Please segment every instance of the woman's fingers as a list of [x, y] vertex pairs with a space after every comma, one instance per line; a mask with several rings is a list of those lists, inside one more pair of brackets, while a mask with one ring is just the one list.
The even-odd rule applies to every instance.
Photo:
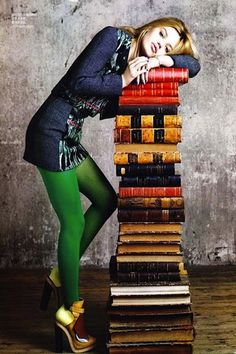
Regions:
[[146, 72], [146, 67], [144, 67], [144, 68], [140, 70], [138, 75], [137, 78], [137, 84], [141, 83], [140, 82], [140, 79], [142, 79], [142, 82], [145, 83], [145, 78], [144, 80], [143, 76]]

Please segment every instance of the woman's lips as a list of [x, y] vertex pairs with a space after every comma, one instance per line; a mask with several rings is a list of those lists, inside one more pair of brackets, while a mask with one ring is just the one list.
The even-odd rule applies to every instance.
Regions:
[[156, 54], [158, 49], [156, 45], [152, 42], [151, 47], [152, 51]]

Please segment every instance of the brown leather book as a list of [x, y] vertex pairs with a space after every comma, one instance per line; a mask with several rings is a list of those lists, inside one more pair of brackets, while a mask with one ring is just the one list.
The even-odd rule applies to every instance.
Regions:
[[153, 143], [147, 144], [118, 144], [118, 143], [114, 145], [115, 148], [115, 152], [118, 153], [122, 152], [125, 153], [131, 153], [135, 151], [137, 153], [153, 152], [151, 153], [159, 152], [174, 152], [178, 151], [177, 148], [177, 144], [166, 144], [162, 143], [158, 144], [151, 144]]
[[113, 344], [108, 344], [108, 346], [109, 354], [191, 354], [193, 353], [192, 349], [192, 345], [185, 342], [186, 343], [179, 344], [181, 343], [172, 342], [171, 344], [155, 343], [156, 344], [150, 343], [142, 343], [136, 344], [138, 343], [129, 344], [125, 343]]
[[182, 126], [182, 117], [179, 115], [157, 115], [151, 114], [153, 115], [116, 115], [115, 120], [115, 128], [168, 128], [173, 127], [177, 128], [181, 128]]
[[173, 253], [173, 252], [177, 253], [181, 252], [180, 248], [180, 244], [176, 243], [147, 243], [134, 243], [136, 242], [128, 243], [120, 243], [120, 241], [117, 245], [117, 254], [141, 253], [148, 253], [150, 254], [160, 252], [168, 253], [169, 252]]
[[161, 163], [167, 164], [180, 163], [181, 161], [181, 154], [179, 151], [171, 152], [139, 152], [141, 153], [133, 151], [135, 152], [131, 153], [124, 153], [120, 152], [118, 153], [114, 153], [114, 164], [163, 164]]
[[184, 222], [185, 220], [185, 216], [184, 209], [120, 209], [119, 208], [117, 217], [119, 222], [127, 222], [125, 221], [134, 222]]
[[184, 198], [182, 197], [152, 197], [148, 198], [142, 197], [127, 197], [125, 198], [118, 198], [118, 209], [125, 209], [129, 208], [138, 209], [147, 208], [174, 209], [183, 209], [184, 207]]
[[190, 341], [194, 341], [194, 333], [193, 326], [187, 326], [183, 328], [174, 328], [162, 329], [164, 328], [156, 329], [152, 329], [146, 328], [145, 330], [141, 329], [137, 329], [131, 330], [127, 328], [124, 330], [115, 330], [111, 329], [109, 330], [110, 336], [110, 343], [118, 343], [123, 342], [127, 343], [150, 342], [156, 342], [160, 341], [161, 342]]
[[165, 224], [161, 223], [120, 223], [119, 226], [119, 233], [120, 235], [127, 234], [148, 234], [152, 233], [167, 234], [182, 234], [183, 230], [183, 228], [182, 224], [178, 223]]
[[181, 142], [181, 128], [121, 128], [117, 129], [114, 129], [114, 143], [127, 143], [131, 144], [136, 143], [140, 144], [159, 143], [167, 143], [176, 144]]

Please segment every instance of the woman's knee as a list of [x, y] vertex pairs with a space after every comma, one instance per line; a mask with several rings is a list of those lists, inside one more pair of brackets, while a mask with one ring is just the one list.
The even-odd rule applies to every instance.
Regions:
[[110, 215], [116, 210], [117, 206], [117, 194], [114, 189], [110, 189], [112, 190], [106, 191], [108, 192], [104, 194], [102, 199], [101, 202], [101, 208], [103, 208], [106, 212], [109, 216]]
[[62, 229], [65, 233], [74, 237], [80, 237], [83, 233], [85, 226], [85, 219], [83, 214], [79, 214], [71, 213], [70, 214], [67, 218], [61, 218], [60, 221], [61, 231]]

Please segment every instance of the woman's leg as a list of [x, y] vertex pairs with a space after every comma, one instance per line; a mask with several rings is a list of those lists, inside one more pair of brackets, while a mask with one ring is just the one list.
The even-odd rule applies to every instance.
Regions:
[[38, 168], [40, 172], [48, 193], [49, 198], [60, 222], [60, 230], [58, 244], [58, 264], [64, 299], [65, 308], [69, 308], [73, 302], [79, 300], [78, 282], [79, 270], [80, 247], [81, 239], [83, 234], [85, 222], [81, 203], [80, 194], [77, 177], [75, 169], [62, 172], [54, 172], [39, 168]]
[[115, 191], [112, 186], [103, 173], [92, 158], [89, 155], [81, 164], [76, 167], [76, 171], [78, 182], [80, 190], [92, 203], [84, 215], [85, 225], [81, 242], [80, 255], [81, 257], [95, 236], [101, 228], [105, 222], [107, 220], [117, 207], [117, 195]]

